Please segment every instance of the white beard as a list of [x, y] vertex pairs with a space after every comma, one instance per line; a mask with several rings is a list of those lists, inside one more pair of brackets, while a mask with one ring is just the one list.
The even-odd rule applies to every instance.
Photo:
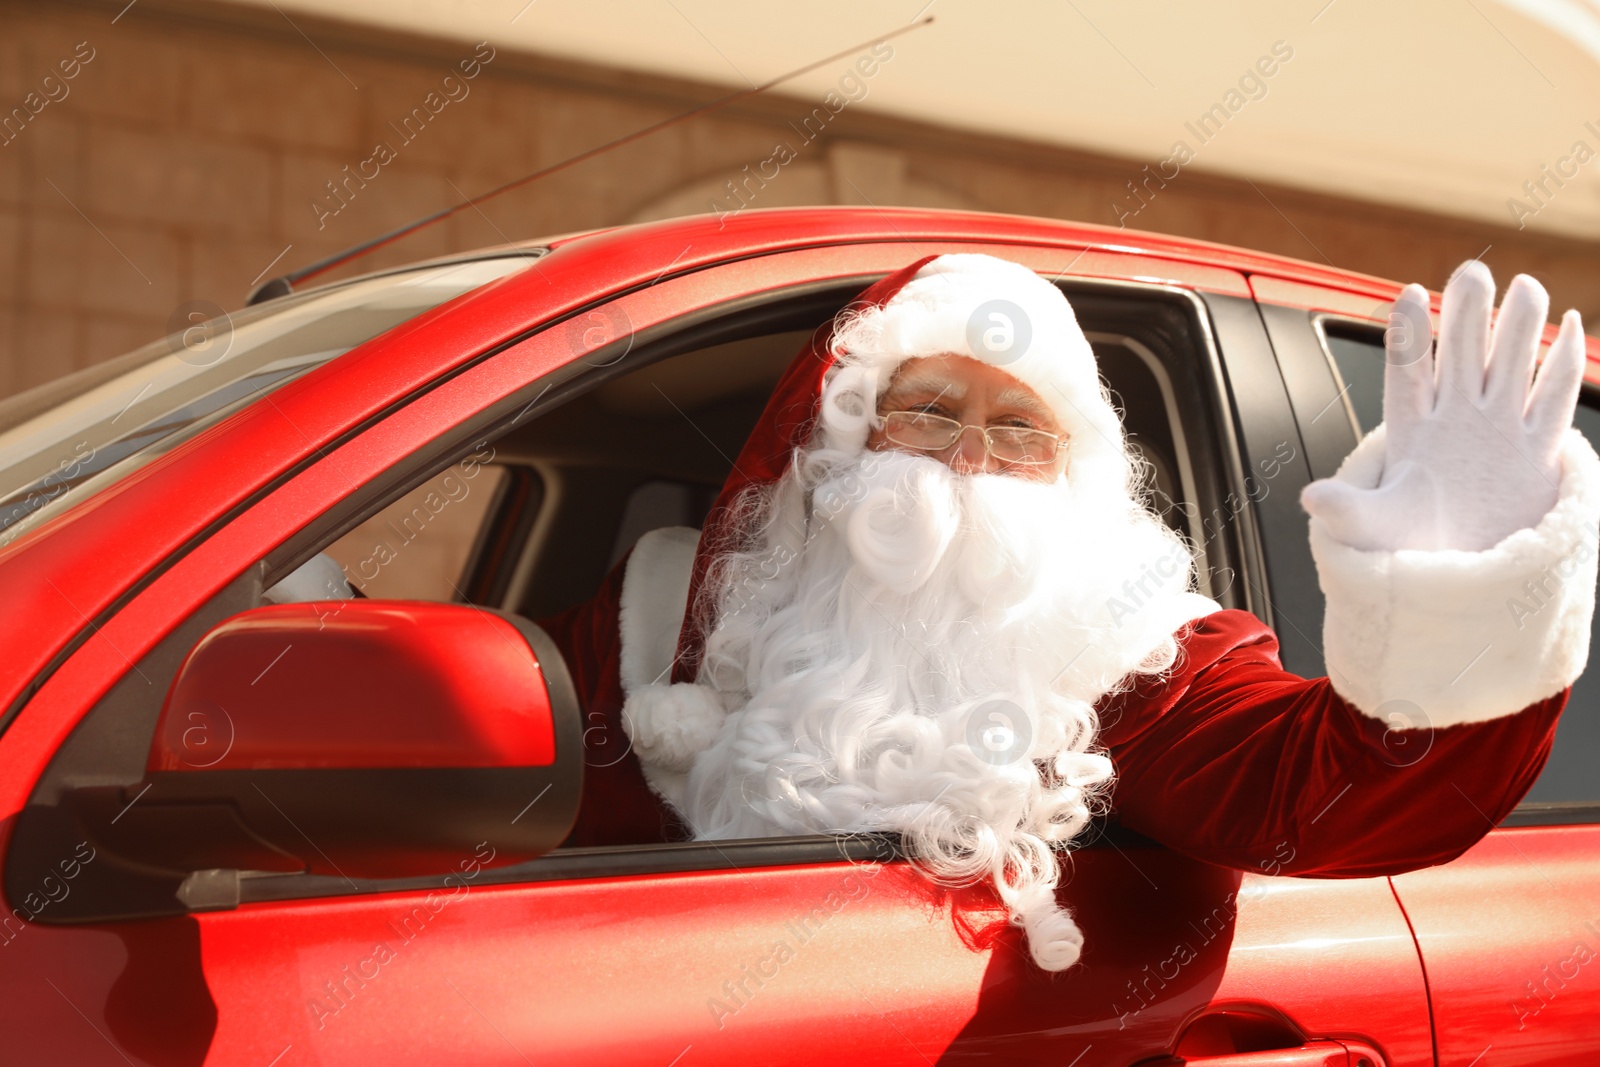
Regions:
[[1193, 560], [1185, 544], [1123, 491], [1091, 478], [1044, 484], [1009, 475], [958, 475], [933, 458], [896, 452], [854, 453], [817, 447], [798, 453], [787, 475], [746, 504], [747, 541], [715, 559], [703, 603], [716, 613], [697, 680], [717, 692], [729, 714], [712, 746], [696, 756], [682, 806], [697, 839], [883, 831], [903, 834], [917, 863], [940, 882], [959, 885], [990, 877], [1043, 968], [1060, 971], [1077, 960], [1082, 934], [1053, 897], [1060, 869], [1053, 848], [1081, 832], [1109, 792], [1113, 766], [1096, 748], [1095, 702], [1137, 674], [1165, 671], [1176, 656], [1175, 630], [1211, 603], [1188, 592]]

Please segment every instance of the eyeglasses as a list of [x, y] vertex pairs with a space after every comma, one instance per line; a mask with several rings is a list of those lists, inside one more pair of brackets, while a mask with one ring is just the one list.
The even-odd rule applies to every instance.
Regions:
[[[885, 437], [894, 444], [917, 451], [938, 452], [953, 446], [969, 426], [950, 418], [914, 411], [893, 411], [882, 416]], [[1043, 465], [1055, 461], [1061, 442], [1060, 436], [1040, 430], [1010, 426], [982, 427], [971, 425], [983, 434], [987, 453], [1004, 464]]]

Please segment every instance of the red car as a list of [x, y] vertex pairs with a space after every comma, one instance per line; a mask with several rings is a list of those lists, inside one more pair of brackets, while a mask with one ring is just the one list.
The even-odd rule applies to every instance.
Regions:
[[[1173, 523], [1203, 546], [1203, 592], [1273, 624], [1290, 671], [1319, 676], [1322, 603], [1297, 494], [1332, 471], [1381, 413], [1382, 327], [1398, 284], [1227, 246], [1048, 220], [934, 211], [817, 208], [673, 220], [441, 260], [279, 297], [0, 404], [0, 801], [4, 816], [0, 966], [0, 1062], [94, 1064], [951, 1064], [1511, 1065], [1600, 1061], [1600, 679], [1577, 683], [1545, 773], [1518, 811], [1456, 862], [1390, 879], [1313, 880], [1276, 877], [1293, 848], [1249, 874], [1203, 865], [1107, 824], [1073, 856], [1062, 895], [1087, 936], [1082, 964], [1056, 976], [1031, 966], [989, 890], [933, 887], [886, 840], [815, 838], [563, 849], [586, 765], [617, 758], [619, 740], [597, 736], [537, 620], [588, 597], [641, 533], [699, 523], [779, 373], [806, 337], [872, 280], [931, 252], [984, 251], [1033, 266], [1069, 294]], [[1600, 343], [1593, 341], [1578, 425], [1600, 445]], [[365, 597], [318, 595], [350, 582]]]

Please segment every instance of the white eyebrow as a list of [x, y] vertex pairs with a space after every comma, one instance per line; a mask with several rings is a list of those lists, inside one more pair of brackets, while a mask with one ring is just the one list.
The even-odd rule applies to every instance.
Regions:
[[923, 391], [936, 393], [938, 399], [948, 398], [955, 401], [960, 401], [965, 397], [967, 389], [965, 384], [948, 378], [934, 371], [920, 370], [911, 370], [895, 376], [886, 392], [916, 392]]
[[997, 394], [995, 401], [997, 407], [1010, 407], [1018, 409], [1023, 413], [1031, 416], [1047, 426], [1055, 421], [1053, 414], [1037, 393], [1025, 386], [1007, 386]]

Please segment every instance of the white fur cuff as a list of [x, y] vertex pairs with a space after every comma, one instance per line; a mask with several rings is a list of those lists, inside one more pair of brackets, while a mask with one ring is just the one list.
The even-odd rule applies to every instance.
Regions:
[[[1586, 666], [1595, 594], [1600, 505], [1600, 458], [1579, 431], [1569, 428], [1562, 444], [1562, 476], [1557, 503], [1534, 527], [1519, 530], [1485, 551], [1429, 550], [1361, 551], [1335, 540], [1318, 519], [1311, 520], [1311, 544], [1326, 602], [1324, 649], [1333, 689], [1373, 719], [1439, 727], [1487, 720], [1515, 713], [1570, 686]], [[1383, 463], [1383, 434], [1374, 431], [1361, 442], [1335, 476], [1365, 487], [1375, 486]]]
[[726, 716], [717, 694], [710, 689], [693, 683], [647, 685], [627, 695], [622, 711], [624, 726], [641, 761], [670, 770], [687, 771], [696, 755], [710, 746]]

